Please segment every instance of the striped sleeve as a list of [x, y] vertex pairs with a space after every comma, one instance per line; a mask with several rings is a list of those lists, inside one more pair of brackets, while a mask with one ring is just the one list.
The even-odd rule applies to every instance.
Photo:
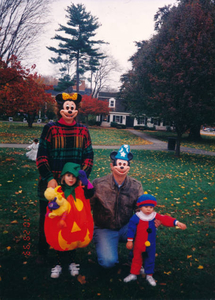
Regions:
[[42, 179], [45, 180], [49, 181], [54, 178], [50, 167], [48, 159], [49, 155], [50, 147], [50, 134], [49, 126], [45, 125], [42, 132], [40, 139], [40, 141], [37, 155], [36, 164], [39, 172]]
[[87, 176], [88, 178], [90, 174], [93, 166], [93, 157], [94, 157], [92, 145], [90, 135], [88, 129], [86, 128], [84, 139], [83, 154], [83, 158], [82, 169], [86, 172]]

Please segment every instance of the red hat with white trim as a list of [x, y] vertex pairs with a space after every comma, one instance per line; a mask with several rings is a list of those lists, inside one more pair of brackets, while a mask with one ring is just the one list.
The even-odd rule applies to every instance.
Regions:
[[137, 203], [137, 207], [148, 206], [153, 206], [153, 207], [157, 205], [157, 201], [155, 197], [149, 194], [144, 194], [138, 198]]

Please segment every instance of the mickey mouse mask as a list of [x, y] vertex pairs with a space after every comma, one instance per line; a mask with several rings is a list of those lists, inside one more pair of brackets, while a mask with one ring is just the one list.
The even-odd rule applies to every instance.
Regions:
[[130, 160], [132, 160], [133, 156], [133, 155], [130, 151], [130, 146], [128, 145], [122, 145], [117, 153], [116, 151], [111, 152], [110, 156], [112, 161], [113, 161], [113, 164], [111, 169], [114, 175], [116, 176], [125, 177], [129, 171], [130, 169]]
[[65, 122], [71, 124], [74, 120], [78, 113], [77, 104], [79, 104], [81, 101], [82, 97], [80, 94], [76, 93], [71, 94], [63, 93], [61, 94], [59, 94], [56, 96], [56, 100], [58, 104], [59, 110], [60, 108], [60, 113]]

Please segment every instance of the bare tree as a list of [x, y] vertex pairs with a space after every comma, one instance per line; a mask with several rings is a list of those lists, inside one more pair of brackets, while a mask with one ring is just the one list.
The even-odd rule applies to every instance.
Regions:
[[33, 50], [35, 43], [41, 33], [46, 22], [44, 21], [47, 16], [48, 7], [51, 0], [0, 0], [0, 56], [3, 60], [8, 61], [12, 54], [16, 56], [20, 60], [27, 57], [25, 56]]
[[99, 66], [95, 72], [91, 73], [91, 77], [90, 80], [91, 84], [92, 96], [95, 98], [97, 98], [100, 91], [108, 88], [108, 84], [110, 84], [112, 80], [111, 77], [115, 72], [120, 72], [120, 69], [118, 64], [116, 60], [115, 60], [111, 57], [107, 57], [103, 59], [100, 59], [99, 62]]

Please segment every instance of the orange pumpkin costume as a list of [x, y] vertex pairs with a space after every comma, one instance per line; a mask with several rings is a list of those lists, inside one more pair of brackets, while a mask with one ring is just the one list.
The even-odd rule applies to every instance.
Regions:
[[[77, 186], [75, 189], [75, 195], [76, 201], [71, 194], [67, 198], [69, 205], [68, 213], [65, 219], [66, 227], [60, 228], [59, 225], [59, 221], [61, 220], [61, 216], [57, 216], [53, 218], [49, 218], [46, 213], [44, 228], [46, 239], [48, 244], [56, 250], [61, 251], [65, 251], [86, 247], [91, 241], [93, 237], [93, 231], [94, 225], [92, 216], [91, 211], [90, 201], [85, 198], [84, 194], [84, 190], [82, 186]], [[51, 212], [47, 206], [47, 213]]]

